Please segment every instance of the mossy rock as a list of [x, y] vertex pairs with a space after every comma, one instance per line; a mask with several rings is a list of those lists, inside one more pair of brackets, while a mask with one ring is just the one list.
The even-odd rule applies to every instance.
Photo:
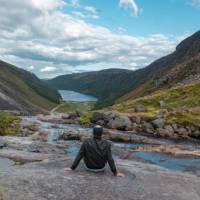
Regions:
[[87, 125], [91, 123], [92, 116], [92, 112], [88, 112], [84, 113], [84, 114], [81, 118], [79, 122], [81, 125]]

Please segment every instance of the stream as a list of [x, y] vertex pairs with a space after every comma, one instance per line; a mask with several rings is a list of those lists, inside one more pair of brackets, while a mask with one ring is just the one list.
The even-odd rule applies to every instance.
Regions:
[[13, 166], [15, 163], [15, 162], [7, 158], [4, 158], [0, 157], [0, 170], [5, 170], [9, 167]]
[[[149, 163], [163, 167], [171, 170], [175, 170], [185, 172], [190, 172], [200, 176], [200, 159], [195, 157], [187, 156], [189, 157], [180, 157], [169, 154], [149, 152], [143, 152], [141, 151], [137, 152], [133, 150], [142, 147], [151, 147], [156, 145], [148, 144], [135, 144], [119, 142], [113, 142], [112, 151], [113, 149], [113, 155], [115, 159], [130, 159]], [[67, 147], [65, 149], [67, 156], [75, 157], [80, 147], [81, 143], [78, 141], [70, 141], [58, 140], [59, 135], [65, 130], [70, 130], [75, 129], [81, 131], [89, 131], [87, 132], [93, 131], [89, 128], [83, 128], [79, 125], [67, 124], [56, 124], [42, 121], [36, 117], [25, 117], [25, 119], [34, 123], [40, 124], [41, 129], [48, 132], [48, 139], [47, 144], [61, 144]], [[0, 169], [5, 169], [15, 164], [12, 160], [0, 157]], [[192, 143], [188, 144], [184, 144], [187, 149], [196, 148]], [[165, 140], [171, 145], [170, 144], [169, 140]]]

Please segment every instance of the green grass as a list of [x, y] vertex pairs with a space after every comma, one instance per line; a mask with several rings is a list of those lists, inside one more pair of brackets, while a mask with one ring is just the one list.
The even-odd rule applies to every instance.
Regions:
[[81, 118], [79, 122], [80, 122], [81, 125], [86, 125], [91, 123], [92, 113], [93, 112], [88, 112], [84, 113], [84, 114]]
[[15, 86], [16, 84], [19, 90], [20, 90], [24, 97], [25, 98], [30, 101], [34, 104], [42, 108], [49, 110], [56, 106], [56, 103], [54, 103], [37, 94], [34, 90], [30, 87], [22, 80], [13, 74], [10, 73], [8, 77], [7, 75], [7, 79], [12, 83], [14, 82]]
[[169, 113], [166, 118], [168, 123], [173, 124], [171, 123], [176, 123], [181, 124], [185, 126], [193, 126], [199, 128], [200, 128], [200, 107], [195, 107], [197, 108], [192, 108], [190, 112], [188, 113], [179, 112], [173, 113]]
[[85, 112], [92, 110], [92, 107], [93, 109], [95, 103], [93, 102], [67, 102], [65, 103], [58, 108], [59, 109], [55, 111], [63, 113], [78, 111]]
[[2, 112], [0, 112], [0, 136], [9, 135], [15, 135], [19, 133], [20, 129], [20, 125], [17, 123], [13, 123], [20, 120], [20, 118], [11, 114]]
[[[150, 95], [143, 97], [116, 104], [112, 107], [112, 109], [117, 110], [122, 113], [127, 113], [135, 115], [138, 115], [144, 118], [151, 120], [155, 118], [162, 109], [180, 108], [180, 112], [175, 113], [168, 116], [167, 117], [168, 122], [170, 123], [177, 122], [183, 124], [189, 124], [194, 125], [200, 127], [200, 112], [196, 112], [196, 110], [200, 111], [200, 83], [196, 83], [190, 85], [184, 86], [180, 86], [169, 89], [164, 89], [156, 92]], [[139, 113], [135, 113], [135, 108], [137, 104], [140, 104], [145, 106], [147, 110], [146, 112]], [[189, 113], [184, 113], [181, 108], [183, 108], [183, 107], [191, 109]], [[164, 105], [161, 109], [160, 105], [160, 101], [164, 101]]]
[[16, 91], [16, 96], [10, 96], [13, 98], [18, 102], [25, 106], [29, 106], [30, 111], [32, 107], [37, 106], [40, 108], [43, 108], [47, 110], [51, 110], [52, 108], [56, 106], [59, 101], [59, 94], [55, 91], [51, 89], [44, 85], [45, 84], [38, 79], [32, 74], [3, 62], [0, 61], [0, 84], [6, 87], [2, 89], [4, 89], [6, 92], [8, 87], [11, 91]]

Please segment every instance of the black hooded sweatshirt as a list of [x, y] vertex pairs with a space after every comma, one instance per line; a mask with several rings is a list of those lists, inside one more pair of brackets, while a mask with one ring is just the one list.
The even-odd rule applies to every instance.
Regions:
[[115, 163], [112, 156], [111, 147], [111, 142], [108, 141], [100, 138], [94, 137], [84, 141], [75, 160], [71, 167], [72, 170], [75, 170], [82, 158], [84, 159], [84, 162], [87, 168], [92, 169], [102, 169], [106, 166], [107, 161], [109, 165], [111, 170], [115, 176], [117, 173], [117, 171]]

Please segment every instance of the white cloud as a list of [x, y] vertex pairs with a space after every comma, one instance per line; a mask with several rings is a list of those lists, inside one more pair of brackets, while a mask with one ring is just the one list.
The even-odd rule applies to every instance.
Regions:
[[194, 6], [200, 6], [200, 0], [191, 0], [191, 4]]
[[61, 7], [65, 5], [65, 2], [62, 0], [30, 0], [30, 1], [36, 9], [37, 8], [43, 10], [53, 10], [57, 8]]
[[39, 70], [42, 72], [52, 72], [56, 71], [56, 67], [47, 66], [41, 69]]
[[32, 65], [28, 67], [27, 66], [27, 70], [30, 70], [31, 71], [35, 69], [36, 68]]
[[74, 11], [72, 12], [73, 14], [76, 18], [85, 19], [89, 18], [94, 19], [99, 19], [99, 16], [98, 15], [90, 14], [85, 14], [81, 12], [77, 11]]
[[119, 3], [120, 7], [130, 8], [133, 15], [137, 15], [139, 11], [138, 5], [136, 4], [135, 0], [120, 0]]
[[79, 18], [83, 18], [83, 19], [87, 18], [87, 16], [80, 12], [76, 11], [73, 12], [74, 16], [75, 16]]
[[65, 2], [67, 6], [73, 7], [76, 8], [80, 7], [80, 4], [79, 0], [68, 0]]
[[37, 66], [32, 70], [40, 76], [45, 77], [47, 70], [49, 76], [65, 73], [70, 71], [73, 72], [100, 69], [110, 67], [136, 69], [141, 68], [148, 64], [154, 60], [173, 51], [177, 43], [177, 39], [160, 34], [152, 35], [145, 37], [137, 37], [126, 35], [125, 33], [115, 34], [108, 29], [103, 27], [90, 24], [81, 19], [62, 12], [59, 8], [66, 3], [62, 0], [45, 0], [45, 5], [37, 0], [24, 1], [18, 0], [7, 1], [7, 0], [1, 0], [0, 13], [1, 13], [0, 22], [0, 58], [17, 65], [26, 68], [30, 66]]
[[89, 6], [85, 6], [84, 9], [89, 12], [93, 14], [97, 14], [97, 12], [96, 8]]
[[84, 19], [88, 18], [95, 19], [99, 19], [99, 17], [97, 9], [95, 7], [89, 6], [82, 4], [81, 4], [79, 0], [68, 0], [65, 4], [66, 6], [74, 8], [75, 10], [72, 12], [76, 17]]

